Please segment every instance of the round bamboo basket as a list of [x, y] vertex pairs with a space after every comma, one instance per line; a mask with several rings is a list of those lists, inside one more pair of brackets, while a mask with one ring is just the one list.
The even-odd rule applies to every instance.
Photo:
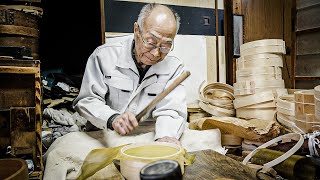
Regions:
[[[123, 147], [120, 152], [123, 158], [120, 161], [120, 170], [122, 175], [128, 180], [139, 180], [140, 178], [140, 170], [146, 165], [151, 162], [164, 159], [175, 159], [179, 164], [183, 166], [184, 162], [184, 157], [180, 157], [183, 151], [182, 147], [172, 143], [156, 142], [153, 143], [143, 144], [134, 144]], [[136, 156], [127, 153], [130, 149], [142, 147], [146, 147], [148, 146], [158, 146], [157, 150], [161, 150], [161, 148], [165, 148], [167, 147], [176, 149], [177, 150], [173, 153], [168, 155], [162, 156], [161, 155], [157, 156], [158, 151], [154, 152], [153, 157]]]
[[0, 159], [0, 179], [7, 180], [28, 180], [28, 170], [26, 161], [22, 159], [13, 158], [11, 159]]

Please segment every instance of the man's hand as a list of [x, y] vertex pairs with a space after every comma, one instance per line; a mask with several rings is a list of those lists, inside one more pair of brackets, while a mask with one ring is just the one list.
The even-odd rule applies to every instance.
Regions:
[[165, 137], [157, 139], [156, 141], [159, 142], [164, 142], [173, 143], [178, 145], [181, 146], [181, 142], [175, 138], [166, 136]]
[[112, 125], [113, 129], [121, 135], [125, 135], [132, 131], [134, 128], [138, 126], [138, 121], [136, 119], [134, 114], [130, 112], [126, 112], [115, 118], [115, 119], [112, 123]]

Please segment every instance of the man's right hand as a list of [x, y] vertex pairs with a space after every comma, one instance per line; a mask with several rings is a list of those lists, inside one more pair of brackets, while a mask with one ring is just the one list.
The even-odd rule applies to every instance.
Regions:
[[134, 130], [134, 128], [138, 126], [138, 122], [133, 113], [129, 112], [126, 112], [116, 117], [112, 123], [112, 125], [113, 129], [121, 135], [125, 135]]

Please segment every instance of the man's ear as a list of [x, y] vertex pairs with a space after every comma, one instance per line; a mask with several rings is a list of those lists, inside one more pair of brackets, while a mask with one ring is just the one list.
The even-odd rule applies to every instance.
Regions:
[[135, 34], [139, 33], [139, 27], [136, 21], [134, 24], [134, 32]]

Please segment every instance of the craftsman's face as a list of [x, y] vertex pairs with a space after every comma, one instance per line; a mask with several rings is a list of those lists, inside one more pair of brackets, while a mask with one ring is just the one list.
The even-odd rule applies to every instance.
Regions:
[[168, 53], [169, 53], [172, 48], [173, 44], [173, 40], [175, 36], [176, 32], [176, 22], [174, 16], [170, 10], [161, 6], [154, 9], [146, 20], [143, 29], [141, 29], [136, 22], [134, 25], [135, 43], [135, 47], [137, 58], [138, 63], [145, 65], [153, 65], [163, 60]]

